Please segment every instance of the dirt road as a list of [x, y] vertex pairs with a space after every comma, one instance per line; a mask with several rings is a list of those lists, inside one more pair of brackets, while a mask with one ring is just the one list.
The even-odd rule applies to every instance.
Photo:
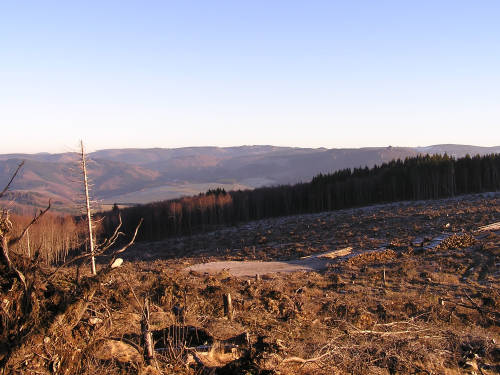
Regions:
[[235, 277], [252, 277], [258, 275], [264, 275], [274, 273], [287, 273], [301, 271], [318, 271], [324, 269], [335, 259], [343, 259], [353, 255], [352, 248], [348, 247], [342, 249], [289, 261], [271, 261], [267, 262], [261, 261], [221, 261], [198, 264], [188, 267], [187, 270], [203, 273], [217, 273], [225, 270]]

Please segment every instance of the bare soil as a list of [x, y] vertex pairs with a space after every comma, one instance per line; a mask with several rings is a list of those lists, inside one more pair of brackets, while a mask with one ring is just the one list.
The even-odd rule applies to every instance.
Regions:
[[[33, 343], [32, 353], [15, 364], [18, 373], [51, 374], [56, 358], [66, 358], [67, 353], [80, 353], [71, 373], [86, 374], [316, 374], [495, 374], [500, 372], [500, 227], [492, 224], [500, 222], [500, 193], [424, 202], [408, 202], [265, 220], [187, 237], [134, 245], [126, 254], [124, 267], [101, 286], [84, 318], [69, 336], [62, 336], [53, 341]], [[158, 355], [155, 366], [147, 366], [142, 359], [140, 332], [141, 305], [146, 295], [152, 300], [151, 322]], [[48, 288], [47, 295], [54, 300], [60, 292], [70, 290], [77, 269], [69, 268]], [[224, 315], [223, 295], [231, 294], [234, 308], [232, 321]], [[250, 346], [231, 344], [243, 333], [249, 333]]]
[[339, 250], [303, 257], [297, 260], [281, 261], [218, 261], [198, 264], [187, 267], [186, 270], [191, 271], [212, 274], [225, 271], [233, 276], [240, 277], [258, 277], [261, 275], [268, 275], [274, 273], [282, 273], [316, 271], [325, 270], [331, 263], [332, 259], [344, 259], [352, 254], [352, 248], [345, 248]]

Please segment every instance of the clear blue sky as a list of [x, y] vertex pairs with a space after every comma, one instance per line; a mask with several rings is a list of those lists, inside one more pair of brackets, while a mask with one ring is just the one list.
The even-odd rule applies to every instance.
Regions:
[[5, 0], [0, 2], [0, 102], [1, 152], [62, 152], [75, 147], [81, 138], [93, 149], [123, 147], [174, 147], [204, 145], [268, 144], [311, 147], [415, 146], [442, 143], [460, 143], [482, 145], [500, 145], [500, 1], [424, 1], [332, 1], [188, 1], [25, 1]]

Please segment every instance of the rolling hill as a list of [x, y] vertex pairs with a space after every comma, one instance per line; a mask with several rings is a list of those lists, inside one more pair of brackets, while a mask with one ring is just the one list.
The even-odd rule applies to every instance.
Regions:
[[[350, 149], [302, 148], [269, 146], [203, 147], [136, 149], [112, 149], [100, 150], [89, 154], [89, 174], [92, 180], [92, 193], [95, 199], [102, 204], [122, 203], [127, 204], [142, 203], [196, 194], [215, 187], [222, 187], [227, 190], [242, 189], [307, 181], [319, 173], [326, 173], [341, 169], [377, 165], [394, 159], [410, 157], [420, 154], [432, 154], [445, 153], [457, 157], [480, 154], [500, 153], [500, 147], [484, 147], [464, 145], [443, 144], [417, 148], [401, 147], [381, 147]], [[56, 211], [78, 211], [81, 189], [77, 153], [64, 153], [58, 154], [40, 153], [36, 154], [0, 154], [0, 186], [4, 186], [21, 160], [27, 161], [6, 198], [10, 202], [9, 207], [18, 211], [33, 212], [33, 207], [40, 207], [51, 197]]]

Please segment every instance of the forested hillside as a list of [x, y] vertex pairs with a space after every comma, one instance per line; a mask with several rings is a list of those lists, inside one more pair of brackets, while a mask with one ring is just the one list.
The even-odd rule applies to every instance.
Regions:
[[[91, 195], [104, 209], [112, 206], [115, 202], [127, 205], [141, 204], [193, 195], [219, 187], [229, 190], [249, 189], [310, 181], [315, 175], [364, 166], [371, 167], [392, 161], [422, 155], [447, 154], [456, 158], [463, 157], [467, 154], [482, 156], [500, 152], [500, 146], [488, 147], [449, 144], [428, 146], [423, 148], [401, 147], [375, 147], [343, 149], [309, 148], [264, 146], [216, 147], [191, 147], [171, 149], [126, 149], [104, 150], [89, 153], [89, 175], [92, 184]], [[37, 154], [0, 154], [0, 185], [5, 185], [18, 164], [24, 160], [25, 165], [11, 188], [9, 196], [3, 198], [15, 201], [11, 207], [15, 212], [31, 215], [35, 208], [43, 209], [50, 198], [53, 212], [76, 213], [80, 201], [77, 195], [81, 193], [81, 179], [78, 153]]]
[[[463, 194], [500, 190], [500, 154], [460, 158], [456, 159], [446, 155], [421, 156], [393, 161], [371, 168], [344, 169], [331, 174], [321, 174], [313, 178], [312, 182], [261, 188], [250, 190], [225, 192], [221, 189], [212, 190], [196, 196], [159, 202], [123, 209], [121, 213], [126, 231], [131, 231], [140, 218], [144, 218], [144, 224], [140, 234], [140, 240], [157, 240], [172, 236], [207, 230], [219, 225], [232, 225], [240, 222], [278, 216], [325, 211], [393, 201], [443, 198]], [[103, 222], [105, 233], [116, 224], [118, 207], [111, 212], [106, 213]]]

